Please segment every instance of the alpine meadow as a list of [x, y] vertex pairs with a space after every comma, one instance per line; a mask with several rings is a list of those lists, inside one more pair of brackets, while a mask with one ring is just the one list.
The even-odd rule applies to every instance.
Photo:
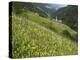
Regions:
[[23, 2], [14, 1], [12, 2], [8, 3], [13, 5], [9, 6], [13, 9], [11, 9], [12, 11], [12, 15], [8, 16], [13, 18], [9, 20], [13, 21], [12, 22], [12, 27], [9, 28], [12, 28], [12, 35], [10, 36], [11, 40], [12, 48], [11, 55], [12, 53], [12, 58], [23, 58], [40, 57], [57, 56], [75, 55], [79, 54], [78, 53], [78, 18], [77, 20], [78, 16], [77, 17], [78, 13], [78, 6], [74, 5], [67, 5], [57, 4], [43, 3], [39, 3]]

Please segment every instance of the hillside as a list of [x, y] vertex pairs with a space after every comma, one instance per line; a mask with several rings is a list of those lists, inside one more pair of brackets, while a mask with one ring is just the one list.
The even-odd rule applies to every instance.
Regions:
[[76, 35], [77, 37], [77, 32], [73, 31], [71, 28], [66, 25], [55, 21], [55, 19], [53, 20], [49, 20], [49, 18], [44, 18], [35, 13], [34, 13], [30, 11], [26, 12], [28, 13], [23, 13], [19, 15], [13, 14], [12, 17], [12, 48], [13, 46], [12, 53], [13, 54], [12, 57], [14, 58], [18, 58], [29, 57], [50, 56], [54, 56], [69, 55], [76, 55], [78, 53], [77, 50], [77, 40], [75, 39], [77, 39]]
[[43, 3], [45, 4], [41, 3], [33, 3], [27, 2], [29, 3], [23, 2], [13, 2], [12, 5], [13, 3], [12, 10], [12, 11], [16, 13], [17, 14], [19, 14], [23, 12], [28, 10], [39, 14], [39, 16], [46, 17], [44, 18], [49, 18], [50, 20], [55, 19], [56, 19], [56, 15], [58, 19], [58, 20], [62, 20], [63, 24], [65, 24], [69, 26], [71, 28], [77, 32], [78, 26], [77, 28], [78, 22], [78, 6], [76, 5], [69, 5], [55, 4], [51, 4]]
[[63, 23], [67, 25], [73, 29], [73, 30], [77, 31], [78, 27], [77, 24], [78, 26], [78, 6], [76, 5], [69, 5], [63, 8], [60, 8], [59, 10], [55, 12], [55, 15], [59, 17], [57, 18], [63, 20]]

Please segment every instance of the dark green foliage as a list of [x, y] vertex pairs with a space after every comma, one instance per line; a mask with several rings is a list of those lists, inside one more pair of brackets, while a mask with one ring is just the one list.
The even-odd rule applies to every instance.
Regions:
[[12, 2], [12, 11], [17, 14], [20, 14], [22, 11], [23, 7], [21, 3], [19, 2]]
[[76, 35], [78, 34], [73, 34], [72, 36], [68, 30], [63, 30], [61, 34], [65, 37], [69, 38], [74, 41], [78, 41], [76, 40], [77, 36]]
[[21, 14], [23, 12], [27, 12], [27, 10], [29, 10], [35, 12], [35, 8], [32, 4], [32, 3], [19, 2], [12, 2], [12, 11], [17, 14]]
[[36, 6], [32, 3], [28, 3], [22, 2], [24, 3], [20, 2], [12, 2], [12, 11], [17, 14], [21, 14], [21, 13], [26, 11], [27, 13], [27, 10], [31, 11], [35, 13], [37, 13], [41, 16], [44, 17], [48, 17], [47, 13], [46, 13], [42, 10], [37, 8], [37, 6]]
[[37, 10], [37, 13], [41, 16], [46, 18], [47, 17], [49, 16], [44, 12], [39, 10]]
[[63, 20], [63, 23], [66, 24], [76, 31], [77, 31], [78, 26], [77, 28], [78, 20], [78, 6], [73, 5], [69, 5], [69, 6], [59, 9], [56, 13], [56, 14], [58, 17], [58, 19]]

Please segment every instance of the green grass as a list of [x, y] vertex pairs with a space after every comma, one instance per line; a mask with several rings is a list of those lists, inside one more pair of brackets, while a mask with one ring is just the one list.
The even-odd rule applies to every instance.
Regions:
[[20, 16], [16, 16], [14, 13], [12, 16], [12, 45], [13, 49], [12, 50], [12, 57], [15, 58], [31, 57], [35, 57], [48, 56], [55, 56], [70, 55], [76, 55], [78, 51], [77, 50], [77, 43], [75, 42], [76, 38], [76, 34], [78, 34], [70, 28], [64, 24], [49, 20], [48, 18], [44, 18], [39, 16], [40, 15], [35, 15], [34, 13], [30, 12], [26, 13], [28, 14], [21, 14]]
[[[64, 24], [59, 23], [54, 20], [53, 22], [53, 20], [49, 20], [47, 17], [47, 19], [39, 16], [40, 15], [35, 15], [35, 13], [30, 12], [26, 12], [28, 13], [23, 14], [24, 18], [26, 19], [26, 18], [34, 22], [38, 23], [38, 24], [47, 28], [51, 30], [56, 32], [56, 33], [60, 34], [60, 35], [64, 33], [65, 34], [64, 32], [68, 32], [67, 33], [69, 32], [70, 37], [75, 40], [76, 40], [76, 35], [77, 33], [70, 28]], [[21, 16], [22, 16], [22, 15], [21, 14]]]

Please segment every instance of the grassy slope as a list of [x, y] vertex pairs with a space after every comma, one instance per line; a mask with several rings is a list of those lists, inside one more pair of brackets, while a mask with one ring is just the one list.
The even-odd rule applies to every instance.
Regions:
[[[59, 23], [58, 23], [54, 21], [53, 22], [45, 18], [43, 18], [39, 16], [34, 14], [35, 13], [28, 12], [27, 15], [25, 13], [25, 17], [23, 14], [24, 17], [21, 16], [23, 15], [20, 16], [13, 15], [12, 18], [12, 23], [13, 21], [12, 27], [12, 31], [13, 29], [12, 34], [13, 34], [12, 37], [13, 35], [12, 41], [13, 51], [12, 49], [13, 57], [13, 58], [17, 58], [28, 57], [45, 56], [53, 56], [62, 55], [77, 54], [77, 43], [70, 38], [75, 36], [76, 32], [71, 29], [67, 26], [63, 24]], [[68, 32], [71, 37], [66, 36], [68, 37], [64, 37], [65, 34], [61, 35], [65, 30], [68, 31]]]

